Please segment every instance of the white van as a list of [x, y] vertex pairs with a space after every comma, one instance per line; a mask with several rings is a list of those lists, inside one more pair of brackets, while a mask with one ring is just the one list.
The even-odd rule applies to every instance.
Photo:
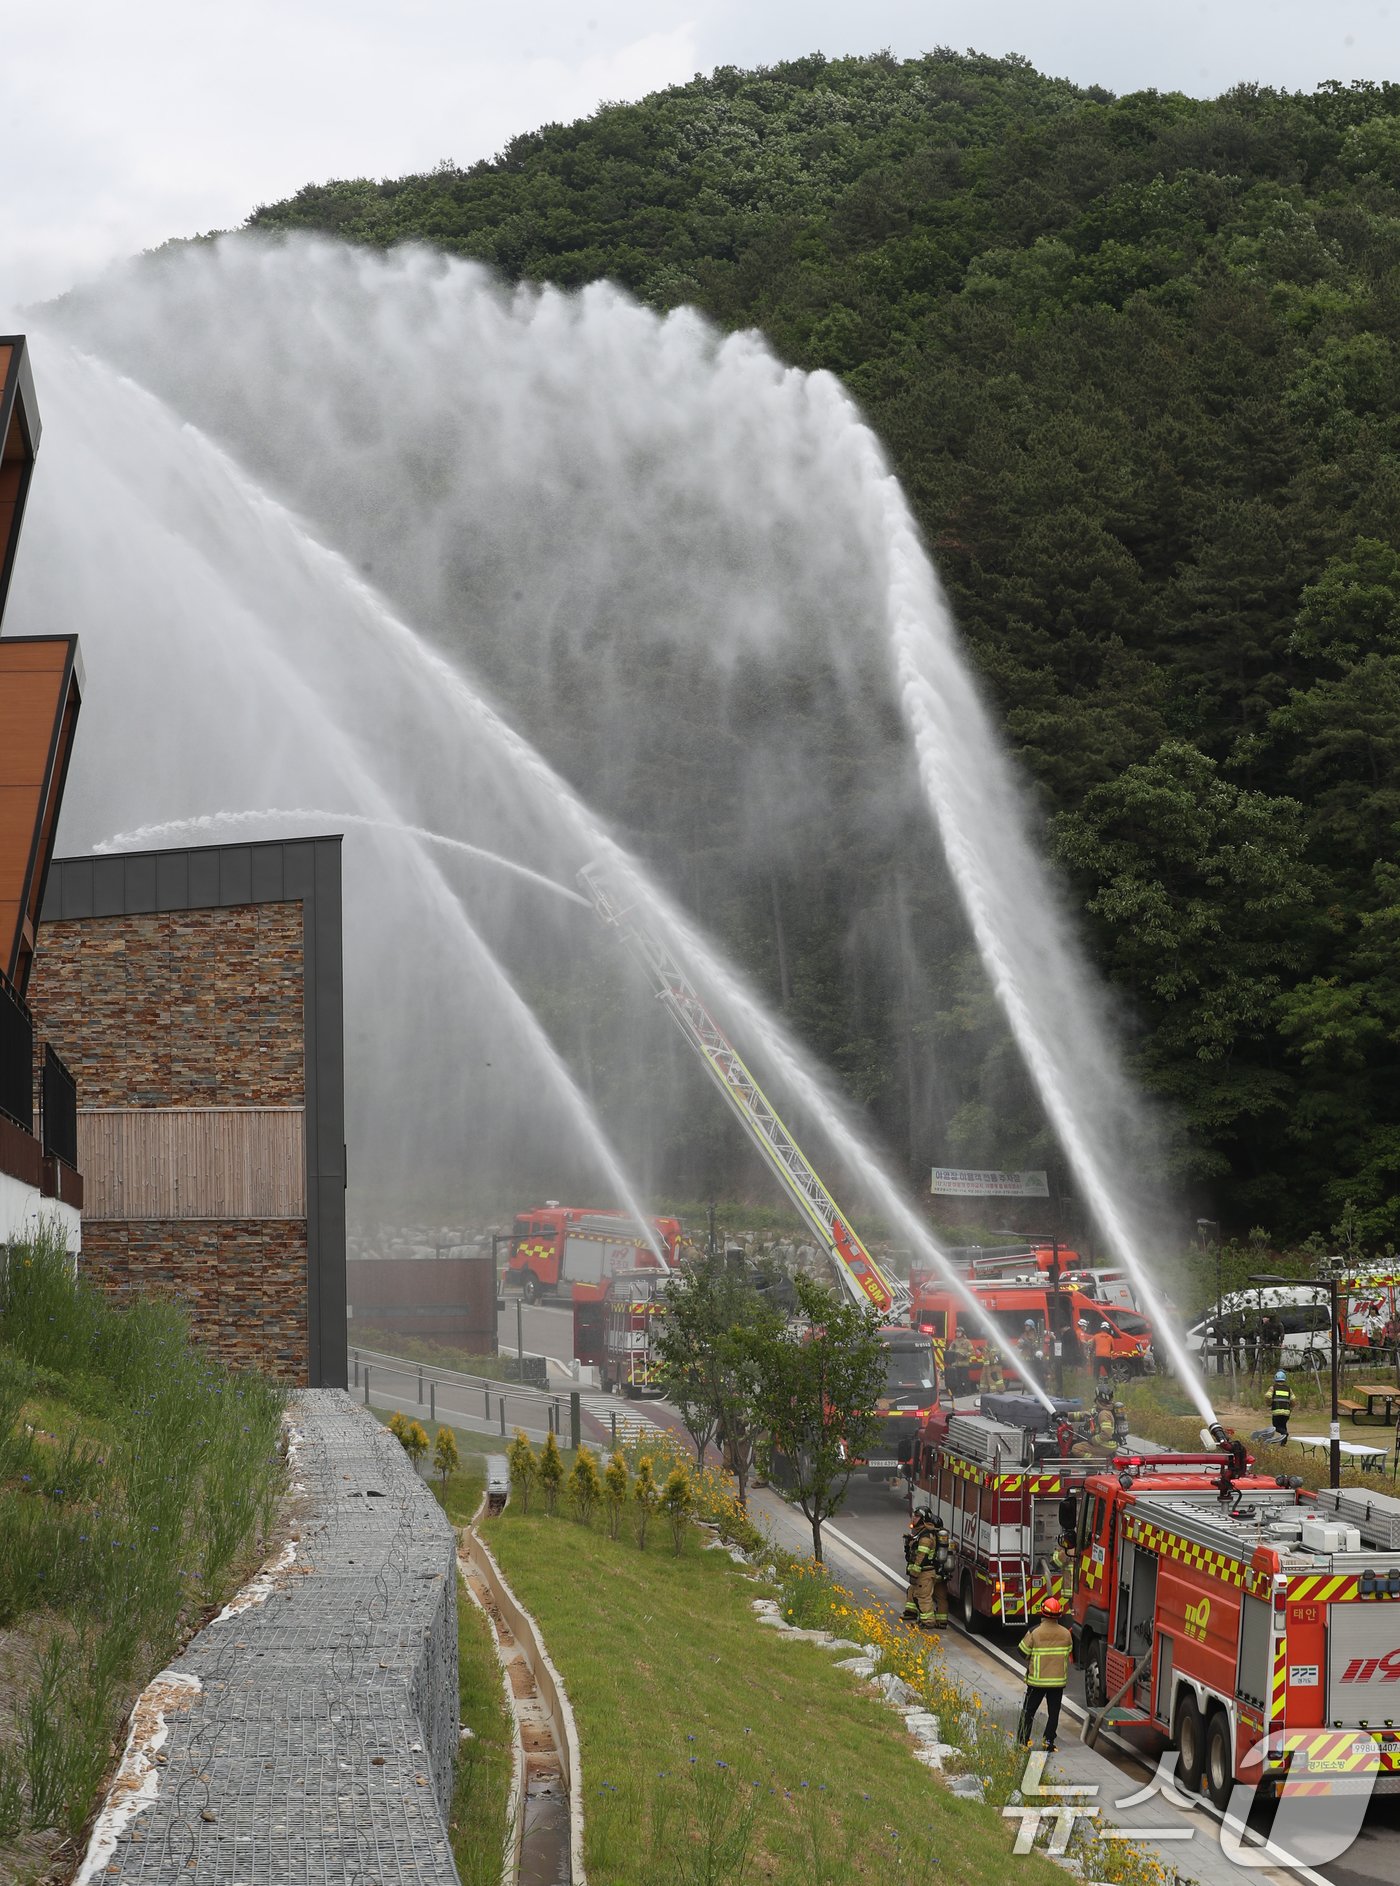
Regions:
[[1282, 1325], [1284, 1333], [1280, 1364], [1285, 1368], [1301, 1367], [1310, 1359], [1330, 1355], [1330, 1297], [1326, 1287], [1307, 1283], [1295, 1285], [1272, 1285], [1225, 1294], [1220, 1303], [1186, 1332], [1185, 1345], [1189, 1353], [1207, 1352], [1207, 1360], [1216, 1360], [1222, 1340], [1233, 1334], [1238, 1345], [1241, 1329], [1252, 1335], [1263, 1315], [1272, 1313]]

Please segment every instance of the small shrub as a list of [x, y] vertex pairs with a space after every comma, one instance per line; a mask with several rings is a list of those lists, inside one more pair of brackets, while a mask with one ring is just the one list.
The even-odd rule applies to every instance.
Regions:
[[632, 1496], [635, 1507], [637, 1536], [639, 1548], [644, 1551], [649, 1522], [659, 1502], [660, 1492], [656, 1482], [652, 1461], [649, 1455], [642, 1455], [639, 1459], [632, 1489]]
[[421, 1461], [428, 1451], [429, 1443], [427, 1432], [421, 1423], [416, 1420], [408, 1422], [401, 1444], [413, 1463], [415, 1471], [419, 1470]]
[[460, 1468], [460, 1457], [454, 1433], [450, 1427], [439, 1426], [434, 1444], [433, 1463], [445, 1489], [447, 1479]]
[[692, 1504], [690, 1477], [683, 1467], [676, 1465], [669, 1474], [660, 1497], [660, 1506], [667, 1519], [671, 1532], [674, 1550], [678, 1557], [683, 1550]]
[[555, 1434], [551, 1431], [547, 1435], [539, 1459], [539, 1480], [543, 1492], [547, 1514], [552, 1517], [555, 1513], [560, 1489], [564, 1479], [564, 1465]]
[[576, 1517], [585, 1526], [590, 1524], [593, 1511], [603, 1496], [603, 1484], [595, 1456], [589, 1448], [581, 1446], [567, 1481], [567, 1492]]
[[627, 1462], [621, 1450], [614, 1450], [604, 1475], [604, 1492], [608, 1510], [610, 1539], [617, 1539], [621, 1517], [627, 1497], [629, 1478]]
[[538, 1462], [528, 1439], [523, 1430], [517, 1429], [508, 1452], [508, 1462], [510, 1473], [512, 1494], [518, 1496], [522, 1513], [528, 1514], [531, 1493], [538, 1475]]
[[395, 1410], [389, 1419], [387, 1425], [388, 1429], [400, 1443], [404, 1443], [409, 1424], [408, 1420], [400, 1411]]

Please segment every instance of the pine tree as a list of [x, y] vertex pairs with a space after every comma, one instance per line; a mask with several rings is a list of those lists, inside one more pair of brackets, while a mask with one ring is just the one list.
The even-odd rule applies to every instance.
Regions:
[[690, 1515], [693, 1505], [693, 1495], [689, 1476], [684, 1467], [677, 1464], [668, 1476], [660, 1497], [660, 1504], [670, 1526], [675, 1553], [678, 1557], [683, 1549]]
[[650, 1518], [655, 1511], [660, 1498], [660, 1491], [656, 1482], [651, 1457], [643, 1454], [638, 1460], [636, 1474], [632, 1489], [632, 1496], [636, 1510], [636, 1523], [639, 1548], [644, 1551]]
[[523, 1430], [517, 1429], [508, 1453], [508, 1462], [512, 1491], [518, 1494], [522, 1513], [528, 1514], [530, 1495], [538, 1475], [539, 1465], [529, 1441]]
[[460, 1468], [460, 1458], [455, 1436], [451, 1428], [439, 1425], [434, 1445], [433, 1462], [445, 1488], [448, 1478]]
[[401, 1438], [403, 1447], [413, 1462], [416, 1471], [420, 1469], [420, 1464], [429, 1447], [428, 1435], [420, 1422], [414, 1420], [407, 1423], [404, 1433]]
[[614, 1450], [604, 1475], [605, 1494], [608, 1510], [610, 1539], [617, 1539], [621, 1516], [628, 1492], [629, 1476], [626, 1460], [620, 1450]]
[[539, 1479], [544, 1495], [547, 1513], [551, 1516], [555, 1514], [559, 1492], [564, 1478], [564, 1466], [555, 1435], [551, 1430], [547, 1435], [539, 1461]]
[[589, 1448], [580, 1446], [567, 1483], [568, 1494], [576, 1516], [585, 1527], [591, 1523], [591, 1514], [603, 1495], [603, 1484], [595, 1456]]

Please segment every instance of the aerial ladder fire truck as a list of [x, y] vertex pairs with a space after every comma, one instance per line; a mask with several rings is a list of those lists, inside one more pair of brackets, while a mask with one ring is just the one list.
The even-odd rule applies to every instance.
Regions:
[[1241, 1442], [1229, 1443], [1217, 1426], [1210, 1437], [1226, 1444], [1221, 1454], [1117, 1456], [1083, 1481], [1077, 1502], [1072, 1629], [1088, 1707], [1097, 1720], [1135, 1728], [1177, 1750], [1177, 1778], [1189, 1793], [1204, 1787], [1217, 1807], [1227, 1806], [1235, 1783], [1257, 1784], [1263, 1793], [1400, 1792], [1400, 1498], [1350, 1488], [1309, 1493], [1287, 1476], [1255, 1477]]
[[652, 920], [643, 899], [622, 893], [604, 869], [595, 863], [578, 874], [601, 920], [613, 930], [645, 971], [657, 995], [828, 1257], [847, 1296], [861, 1308], [872, 1308], [886, 1321], [881, 1333], [887, 1357], [887, 1392], [878, 1404], [886, 1418], [876, 1456], [863, 1463], [870, 1477], [902, 1482], [898, 1452], [900, 1443], [911, 1440], [925, 1411], [937, 1401], [937, 1381], [930, 1339], [907, 1323], [908, 1289], [887, 1276], [858, 1236], [710, 1010]]

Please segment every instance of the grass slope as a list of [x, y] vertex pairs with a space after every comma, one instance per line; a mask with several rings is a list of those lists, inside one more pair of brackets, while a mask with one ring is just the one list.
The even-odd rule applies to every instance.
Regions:
[[[954, 1797], [915, 1762], [896, 1717], [813, 1645], [779, 1640], [756, 1624], [749, 1604], [756, 1588], [723, 1553], [698, 1550], [694, 1531], [678, 1558], [663, 1527], [654, 1528], [644, 1554], [629, 1531], [613, 1542], [599, 1518], [592, 1527], [511, 1508], [484, 1525], [484, 1535], [517, 1593], [534, 1614], [569, 1693], [581, 1734], [586, 1816], [586, 1859], [591, 1876], [615, 1886], [651, 1886], [654, 1881], [852, 1882], [935, 1876], [947, 1886], [966, 1886], [997, 1876], [1006, 1865], [1010, 1836], [985, 1810]], [[1025, 1886], [1057, 1878], [1039, 1858], [1026, 1859]]]

